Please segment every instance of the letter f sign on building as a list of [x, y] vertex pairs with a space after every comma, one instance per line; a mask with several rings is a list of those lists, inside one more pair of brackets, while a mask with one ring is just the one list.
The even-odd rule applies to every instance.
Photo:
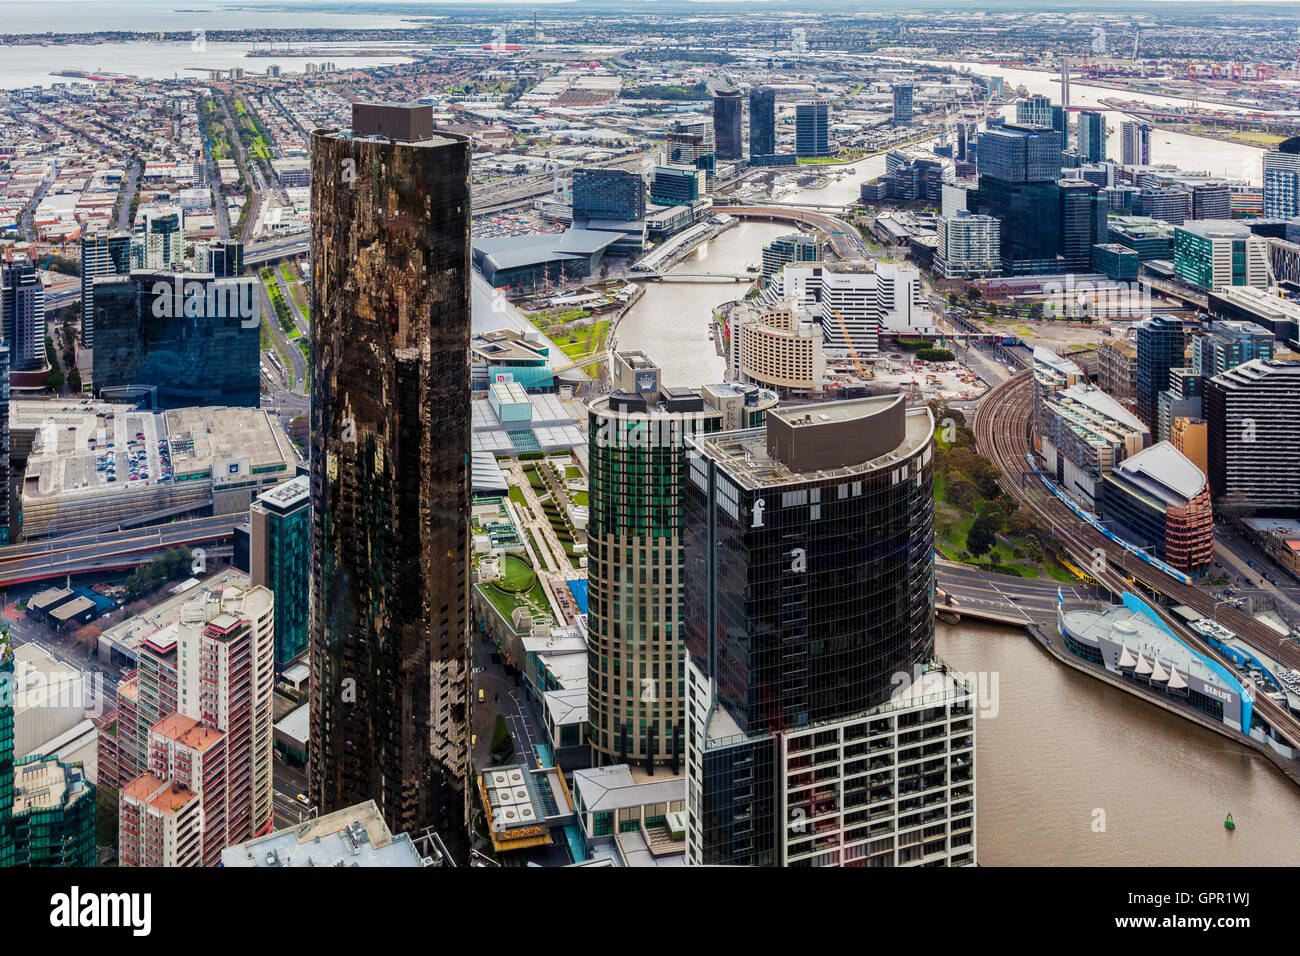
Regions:
[[764, 527], [764, 521], [765, 499], [759, 498], [754, 503], [752, 509], [752, 519], [751, 528], [757, 528]]

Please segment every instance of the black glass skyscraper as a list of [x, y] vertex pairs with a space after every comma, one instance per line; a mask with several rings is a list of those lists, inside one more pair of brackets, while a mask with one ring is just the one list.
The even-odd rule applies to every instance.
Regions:
[[829, 104], [824, 100], [815, 100], [796, 105], [796, 154], [800, 157], [818, 157], [830, 154], [829, 137]]
[[[900, 674], [909, 680], [934, 663], [932, 418], [927, 409], [907, 409], [902, 396], [885, 396], [769, 411], [765, 427], [688, 437], [685, 592], [687, 600], [685, 639], [688, 654], [687, 718], [688, 857], [690, 864], [849, 865], [840, 847], [861, 840], [867, 846], [866, 806], [873, 788], [852, 750], [865, 752], [870, 725], [900, 706]], [[812, 796], [799, 781], [815, 762], [825, 764], [809, 781], [827, 783], [826, 792], [811, 798], [806, 812], [826, 819], [816, 832], [840, 833], [828, 842], [819, 843], [815, 832], [786, 831], [784, 810]], [[835, 753], [823, 759], [791, 758], [796, 738], [816, 748], [835, 744]], [[862, 747], [839, 750], [861, 728]]]
[[142, 401], [159, 408], [213, 405], [256, 407], [260, 404], [260, 291], [254, 277], [217, 279], [210, 274], [133, 270], [128, 275], [96, 277], [92, 286], [96, 328], [95, 333], [93, 389], [106, 398]]
[[1158, 421], [1158, 394], [1170, 386], [1170, 369], [1186, 367], [1187, 363], [1184, 352], [1184, 332], [1182, 320], [1164, 315], [1156, 315], [1134, 326], [1137, 355], [1136, 403], [1138, 417], [1155, 433]]
[[743, 99], [739, 90], [728, 89], [715, 92], [713, 99], [713, 114], [716, 142], [716, 158], [720, 160], [733, 161], [743, 158]]
[[467, 856], [469, 515], [470, 385], [470, 146], [468, 137], [433, 133], [431, 107], [354, 103], [352, 129], [317, 129], [311, 139], [312, 227], [311, 471], [312, 535], [310, 796], [324, 813], [373, 798], [394, 833], [435, 827], [455, 857]]
[[749, 95], [750, 129], [749, 156], [770, 156], [776, 154], [776, 110], [776, 91], [770, 87], [752, 88]]

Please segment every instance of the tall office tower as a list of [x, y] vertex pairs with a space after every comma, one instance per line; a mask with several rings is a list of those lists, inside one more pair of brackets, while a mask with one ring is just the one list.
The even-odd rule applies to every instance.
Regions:
[[1061, 135], [1063, 150], [1063, 165], [1066, 157], [1065, 149], [1069, 138], [1069, 114], [1063, 107], [1055, 105], [1051, 105], [1051, 128]]
[[750, 157], [775, 155], [776, 151], [776, 91], [769, 86], [750, 89], [749, 100], [749, 122], [750, 126], [749, 153]]
[[1098, 163], [1106, 160], [1106, 123], [1104, 114], [1094, 111], [1081, 111], [1078, 115], [1077, 125], [1078, 139], [1078, 151], [1085, 163]]
[[1061, 271], [1059, 186], [1061, 135], [1042, 126], [1023, 126], [1011, 124], [986, 130], [979, 140], [979, 185], [975, 212], [999, 219], [1002, 272], [1007, 275], [1028, 274], [1048, 274]]
[[1188, 221], [1174, 229], [1174, 272], [1181, 281], [1215, 293], [1229, 286], [1252, 286], [1266, 291], [1269, 286], [1269, 240], [1253, 233], [1244, 223], [1228, 220]]
[[893, 123], [898, 124], [912, 123], [913, 118], [913, 97], [914, 89], [911, 84], [894, 84], [892, 88], [893, 112]]
[[1145, 123], [1133, 121], [1126, 121], [1121, 124], [1121, 164], [1125, 166], [1148, 165], [1150, 161], [1150, 135], [1152, 127]]
[[10, 351], [7, 344], [0, 342], [0, 546], [10, 543], [11, 499], [11, 467], [9, 355]]
[[572, 202], [574, 223], [586, 219], [637, 220], [645, 219], [646, 195], [645, 181], [640, 174], [626, 170], [607, 168], [574, 169], [572, 176]]
[[1164, 315], [1156, 315], [1135, 325], [1137, 354], [1136, 411], [1139, 418], [1154, 434], [1158, 424], [1158, 394], [1169, 387], [1171, 369], [1185, 367], [1184, 348], [1184, 330], [1182, 320]]
[[1225, 182], [1206, 182], [1208, 183], [1193, 186], [1191, 194], [1191, 218], [1197, 220], [1213, 219], [1218, 220], [1227, 220], [1232, 218], [1232, 195], [1230, 187]]
[[774, 392], [735, 385], [705, 386], [700, 390], [662, 386], [659, 369], [641, 352], [616, 352], [613, 358], [613, 391], [590, 404], [590, 511], [587, 529], [590, 583], [588, 708], [590, 745], [595, 763], [643, 763], [652, 774], [656, 765], [667, 765], [672, 773], [680, 772], [684, 749], [685, 652], [682, 637], [685, 595], [682, 586], [682, 498], [685, 475], [685, 436], [754, 424], [778, 400]]
[[232, 587], [185, 605], [176, 624], [147, 636], [139, 646], [136, 673], [121, 684], [117, 733], [119, 770], [119, 853], [122, 866], [215, 866], [223, 847], [273, 828], [272, 785], [273, 744], [272, 691], [274, 681], [275, 601], [269, 589], [254, 586], [246, 591]]
[[310, 558], [310, 479], [305, 475], [300, 475], [260, 495], [250, 507], [248, 570], [251, 585], [264, 585], [274, 594], [276, 607], [274, 665], [276, 673], [280, 673], [307, 649], [310, 602], [309, 576]]
[[228, 239], [215, 238], [195, 244], [195, 271], [211, 273], [218, 279], [236, 277], [243, 272], [243, 245], [238, 239]]
[[688, 165], [655, 166], [652, 175], [650, 189], [650, 198], [655, 203], [663, 205], [688, 205], [707, 195], [707, 179], [705, 171]]
[[1263, 158], [1263, 182], [1264, 216], [1269, 219], [1290, 219], [1300, 215], [1300, 137], [1292, 137], [1278, 145], [1276, 149], [1266, 152]]
[[132, 270], [128, 275], [100, 277], [92, 283], [95, 316], [94, 391], [101, 396], [149, 402], [158, 409], [210, 405], [257, 407], [260, 402], [260, 292], [256, 276], [218, 279], [211, 274]]
[[686, 513], [687, 676], [687, 863], [697, 865], [882, 866], [974, 863], [974, 728], [972, 690], [934, 656], [932, 415], [925, 407], [907, 410], [902, 395], [800, 406], [769, 413], [765, 427], [688, 438]]
[[95, 788], [86, 777], [82, 762], [62, 763], [57, 756], [33, 755], [15, 758], [14, 710], [15, 660], [7, 634], [0, 634], [0, 869], [10, 867], [91, 867], [96, 865], [95, 818]]
[[741, 91], [734, 89], [715, 91], [713, 98], [713, 121], [716, 139], [716, 155], [719, 160], [736, 161], [743, 158], [743, 99]]
[[829, 155], [831, 151], [829, 143], [829, 104], [824, 100], [816, 100], [796, 105], [796, 155], [800, 157], [815, 157]]
[[712, 173], [717, 150], [716, 134], [712, 117], [691, 114], [677, 119], [667, 134], [665, 146], [662, 152], [665, 164], [689, 165]]
[[1204, 415], [1207, 422], [1207, 453], [1211, 494], [1217, 504], [1230, 503], [1249, 510], [1276, 508], [1294, 509], [1300, 505], [1300, 431], [1295, 426], [1296, 409], [1300, 407], [1300, 362], [1255, 359], [1224, 372], [1205, 382]]
[[1053, 128], [1052, 104], [1049, 98], [1043, 95], [1034, 95], [1026, 99], [1017, 101], [1015, 124]]
[[459, 861], [468, 856], [469, 665], [470, 335], [470, 142], [466, 136], [433, 133], [431, 106], [354, 103], [350, 130], [322, 129], [312, 135], [312, 551], [310, 647], [312, 676], [310, 795], [322, 814], [374, 798], [391, 830], [415, 833], [434, 826]]
[[1060, 254], [1064, 260], [1063, 267], [1066, 272], [1090, 272], [1092, 263], [1092, 246], [1108, 242], [1108, 201], [1093, 182], [1078, 180], [1063, 180], [1058, 183], [1059, 192]]
[[94, 348], [94, 315], [93, 282], [97, 277], [127, 274], [130, 269], [130, 257], [131, 237], [127, 232], [112, 232], [99, 231], [84, 233], [81, 239], [81, 262], [80, 271], [82, 296], [81, 331], [81, 344], [87, 348]]
[[27, 254], [14, 252], [10, 249], [3, 252], [4, 259], [0, 259], [0, 319], [2, 319], [3, 339], [10, 347], [10, 371], [31, 371], [46, 368], [46, 356], [44, 342], [46, 331], [44, 292], [37, 266]]
[[142, 234], [143, 242], [144, 268], [156, 270], [178, 270], [182, 267], [184, 255], [184, 210], [178, 206], [166, 205], [142, 210], [143, 226]]

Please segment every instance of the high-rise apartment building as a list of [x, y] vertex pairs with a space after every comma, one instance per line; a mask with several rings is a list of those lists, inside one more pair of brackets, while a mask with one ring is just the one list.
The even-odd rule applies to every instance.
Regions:
[[776, 154], [776, 114], [775, 109], [776, 95], [775, 90], [769, 87], [751, 88], [749, 95], [749, 121], [750, 127], [749, 156], [770, 156]]
[[792, 263], [821, 261], [825, 251], [824, 243], [813, 235], [795, 233], [775, 239], [763, 247], [761, 265], [763, 275], [770, 277], [781, 270], [786, 265]]
[[968, 215], [944, 216], [939, 222], [937, 247], [935, 255], [935, 267], [947, 278], [975, 278], [997, 276], [1001, 271], [1000, 222], [989, 215]]
[[309, 576], [310, 560], [310, 479], [305, 475], [300, 475], [260, 495], [250, 507], [248, 571], [251, 585], [264, 585], [274, 594], [276, 603], [274, 664], [276, 673], [280, 673], [307, 649], [310, 602]]
[[825, 99], [796, 104], [795, 130], [796, 156], [801, 157], [818, 157], [830, 155], [832, 151], [829, 142], [829, 104]]
[[432, 132], [432, 107], [353, 103], [352, 129], [317, 129], [311, 139], [312, 183], [312, 533], [310, 797], [323, 814], [373, 798], [392, 830], [416, 833], [435, 826], [458, 861], [467, 857], [468, 773], [470, 414], [470, 144], [467, 137]]
[[273, 827], [272, 787], [275, 600], [268, 589], [229, 587], [184, 605], [175, 624], [152, 633], [140, 642], [136, 671], [119, 684], [118, 719], [101, 730], [101, 752], [113, 754], [115, 780], [101, 782], [119, 786], [119, 858], [125, 866], [215, 866], [224, 847]]
[[914, 89], [911, 84], [896, 84], [892, 86], [893, 122], [897, 124], [911, 123], [913, 119], [913, 97]]
[[1150, 135], [1152, 127], [1145, 123], [1134, 121], [1126, 121], [1121, 124], [1121, 164], [1126, 166], [1145, 165], [1150, 164]]
[[736, 161], [743, 158], [743, 97], [741, 91], [734, 89], [717, 90], [713, 95], [713, 123], [715, 131], [717, 160]]
[[626, 221], [644, 219], [646, 210], [646, 190], [644, 178], [636, 172], [621, 169], [594, 167], [574, 169], [572, 176], [572, 204], [574, 221], [590, 219], [622, 220]]
[[10, 369], [17, 372], [39, 370], [46, 367], [46, 354], [45, 349], [46, 323], [44, 293], [39, 269], [28, 255], [8, 249], [0, 253], [0, 328], [3, 332], [3, 341], [10, 346]]
[[1293, 509], [1300, 506], [1300, 361], [1256, 360], [1246, 362], [1206, 381], [1203, 412], [1208, 426], [1207, 449], [1211, 494], [1216, 503], [1246, 510], [1277, 508]]
[[933, 419], [927, 408], [907, 409], [901, 395], [808, 405], [768, 414], [765, 427], [691, 437], [686, 505], [687, 793], [687, 864], [786, 866], [885, 866], [974, 863], [974, 725], [972, 688], [933, 656]]
[[1232, 191], [1226, 182], [1208, 182], [1191, 187], [1191, 217], [1196, 220], [1229, 220], [1232, 215]]
[[139, 210], [142, 223], [142, 243], [139, 247], [143, 258], [136, 266], [153, 270], [178, 270], [182, 268], [185, 250], [184, 231], [184, 210], [176, 205], [163, 205]]
[[1169, 387], [1171, 369], [1185, 367], [1183, 320], [1164, 315], [1156, 315], [1135, 325], [1137, 358], [1136, 407], [1138, 417], [1154, 434], [1158, 424], [1158, 394]]
[[1104, 114], [1096, 111], [1086, 110], [1079, 112], [1077, 120], [1078, 152], [1085, 163], [1102, 163], [1106, 158], [1106, 122]]
[[261, 292], [256, 277], [219, 279], [210, 274], [132, 270], [129, 274], [96, 278], [92, 284], [95, 320], [94, 391], [105, 398], [138, 400], [159, 409], [208, 405], [256, 407], [260, 404], [260, 350]]
[[81, 260], [80, 269], [82, 302], [80, 340], [85, 348], [94, 348], [94, 311], [93, 282], [97, 277], [127, 274], [130, 270], [131, 235], [125, 231], [111, 232], [101, 231], [83, 233], [81, 240]]
[[686, 598], [682, 578], [682, 499], [685, 476], [685, 437], [691, 434], [756, 425], [777, 401], [776, 394], [758, 388], [723, 385], [683, 390], [662, 385], [660, 370], [642, 352], [617, 352], [613, 358], [613, 392], [594, 401], [589, 408], [590, 503], [588, 525], [589, 631], [588, 736], [595, 763], [644, 763], [650, 771], [664, 763], [677, 774], [683, 757], [685, 654], [682, 633]]
[[217, 279], [237, 277], [243, 272], [243, 246], [239, 240], [228, 238], [214, 238], [195, 243], [194, 268], [196, 272], [212, 273]]
[[1132, 407], [1136, 401], [1137, 361], [1137, 348], [1127, 340], [1102, 339], [1098, 346], [1097, 385], [1113, 398], [1125, 405]]
[[1290, 219], [1300, 215], [1300, 137], [1293, 137], [1278, 145], [1276, 149], [1265, 152], [1263, 159], [1263, 184], [1264, 216], [1269, 219]]

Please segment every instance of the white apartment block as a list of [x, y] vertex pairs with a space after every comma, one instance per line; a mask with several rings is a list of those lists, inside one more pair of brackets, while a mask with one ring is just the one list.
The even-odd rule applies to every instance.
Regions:
[[763, 299], [771, 304], [793, 301], [795, 305], [819, 318], [826, 350], [856, 351], [859, 355], [874, 355], [879, 351], [879, 332], [913, 333], [933, 329], [933, 316], [923, 296], [919, 271], [912, 266], [900, 263], [878, 262], [873, 266], [862, 263], [829, 265], [819, 264], [789, 264], [771, 278]]
[[980, 215], [962, 215], [951, 217], [946, 216], [939, 221], [938, 242], [935, 257], [935, 267], [946, 278], [972, 278], [996, 276], [1001, 272], [1000, 224], [995, 217]]

